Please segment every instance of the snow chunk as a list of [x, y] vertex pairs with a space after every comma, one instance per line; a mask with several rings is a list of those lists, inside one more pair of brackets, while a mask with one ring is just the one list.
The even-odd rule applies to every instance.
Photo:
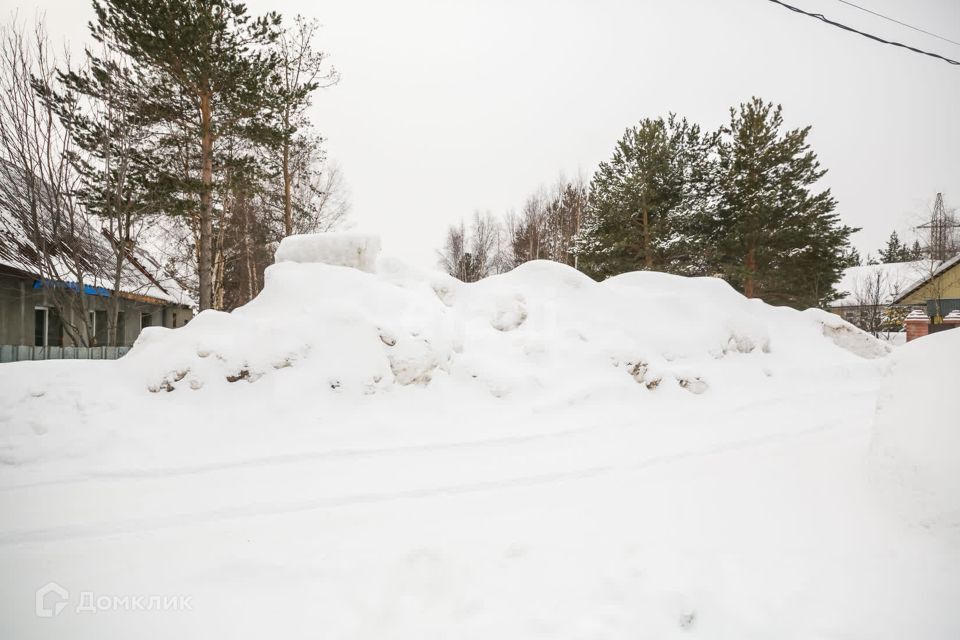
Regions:
[[913, 341], [895, 351], [878, 400], [872, 453], [882, 492], [894, 500], [909, 520], [929, 526], [940, 525], [960, 527], [960, 422], [957, 417], [955, 402], [957, 386], [957, 363], [960, 359], [960, 330], [948, 330]]
[[450, 355], [449, 350], [439, 349], [426, 338], [410, 335], [399, 340], [391, 335], [381, 334], [381, 340], [389, 347], [388, 356], [391, 370], [397, 383], [403, 385], [408, 385], [412, 384], [425, 385], [431, 381], [434, 370], [443, 366]]
[[527, 311], [525, 305], [525, 299], [520, 293], [513, 296], [499, 298], [495, 301], [496, 309], [494, 316], [491, 321], [491, 325], [499, 331], [504, 332], [511, 331], [517, 328], [524, 323], [527, 317]]
[[380, 239], [377, 235], [348, 232], [329, 232], [325, 233], [295, 235], [286, 237], [281, 242], [275, 256], [275, 262], [316, 263], [350, 267], [371, 273], [375, 271], [376, 261], [380, 251]]
[[822, 325], [823, 335], [831, 340], [838, 346], [854, 354], [864, 358], [877, 358], [886, 356], [893, 349], [890, 345], [880, 341], [834, 314], [815, 309], [810, 309], [803, 312], [816, 318]]

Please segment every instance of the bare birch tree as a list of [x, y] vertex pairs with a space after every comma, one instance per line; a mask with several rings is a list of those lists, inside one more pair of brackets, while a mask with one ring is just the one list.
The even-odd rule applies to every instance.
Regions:
[[282, 188], [283, 223], [284, 235], [290, 235], [296, 232], [295, 210], [296, 198], [296, 182], [310, 184], [312, 179], [311, 173], [316, 169], [316, 153], [319, 149], [320, 139], [309, 133], [309, 120], [305, 113], [311, 102], [311, 96], [316, 89], [331, 86], [339, 81], [339, 75], [334, 67], [327, 65], [327, 54], [315, 48], [314, 41], [319, 30], [319, 22], [297, 16], [292, 27], [281, 33], [277, 43], [280, 61], [277, 71], [280, 86], [278, 114], [282, 136], [279, 147]]

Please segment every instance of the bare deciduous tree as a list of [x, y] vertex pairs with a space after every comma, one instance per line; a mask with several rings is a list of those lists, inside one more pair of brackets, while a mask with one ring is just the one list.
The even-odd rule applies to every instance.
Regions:
[[575, 244], [583, 222], [588, 198], [588, 187], [581, 176], [572, 181], [561, 176], [549, 190], [542, 188], [527, 198], [519, 216], [508, 214], [506, 224], [510, 238], [515, 265], [531, 260], [546, 259], [574, 266], [578, 264]]
[[889, 300], [887, 295], [888, 285], [887, 277], [882, 269], [878, 268], [856, 280], [854, 286], [853, 297], [857, 310], [854, 323], [857, 327], [871, 334], [875, 337], [879, 337], [884, 323], [884, 309]]
[[335, 68], [326, 64], [327, 54], [314, 48], [314, 41], [319, 30], [319, 22], [296, 16], [293, 27], [281, 34], [277, 44], [280, 60], [278, 71], [280, 90], [279, 116], [282, 134], [280, 145], [280, 172], [282, 180], [283, 224], [285, 236], [297, 232], [295, 183], [300, 183], [300, 188], [313, 183], [320, 138], [309, 133], [309, 121], [305, 115], [312, 93], [318, 88], [331, 86], [340, 80]]
[[308, 152], [302, 151], [295, 157], [298, 164], [305, 165], [296, 169], [293, 178], [291, 195], [294, 214], [292, 227], [288, 230], [285, 218], [281, 234], [275, 234], [277, 241], [285, 235], [331, 231], [342, 225], [348, 216], [350, 209], [350, 196], [341, 169], [337, 163], [327, 160], [318, 138]]
[[513, 266], [507, 250], [505, 233], [501, 224], [489, 211], [484, 214], [475, 211], [469, 229], [463, 222], [449, 227], [444, 247], [439, 253], [439, 265], [449, 274], [465, 282], [473, 282], [509, 270]]
[[[99, 254], [102, 248], [78, 198], [79, 176], [71, 161], [77, 150], [73, 135], [60, 121], [52, 99], [57, 79], [57, 62], [45, 30], [39, 21], [31, 32], [15, 20], [0, 27], [0, 199], [10, 218], [2, 215], [3, 224], [23, 231], [8, 230], [11, 241], [26, 231], [17, 252], [39, 272], [41, 284], [53, 299], [64, 331], [77, 345], [89, 345], [92, 339], [88, 318], [88, 301], [83, 292], [97, 266], [105, 257]], [[63, 108], [72, 109], [77, 105], [63, 104]], [[64, 100], [76, 100], [76, 96], [68, 95]]]
[[438, 263], [448, 274], [465, 282], [474, 281], [470, 255], [467, 249], [468, 243], [465, 226], [462, 221], [457, 225], [452, 225], [448, 228], [443, 249], [438, 252]]
[[[149, 194], [148, 146], [153, 134], [132, 114], [137, 110], [138, 92], [137, 82], [127, 58], [105, 51], [98, 57], [89, 53], [86, 67], [76, 71], [67, 70], [58, 74], [67, 90], [56, 97], [55, 103], [62, 122], [72, 133], [82, 153], [73, 153], [72, 160], [81, 177], [78, 196], [90, 216], [91, 222], [100, 227], [112, 254], [109, 263], [100, 264], [114, 291], [119, 292], [131, 284], [124, 281], [125, 267], [136, 259], [132, 256], [146, 216], [159, 213]], [[118, 345], [119, 296], [113, 295], [106, 299], [106, 345]]]

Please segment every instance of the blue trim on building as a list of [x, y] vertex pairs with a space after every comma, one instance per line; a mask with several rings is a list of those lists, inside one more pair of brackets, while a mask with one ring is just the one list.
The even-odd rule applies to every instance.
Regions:
[[[44, 287], [63, 288], [70, 290], [77, 291], [79, 287], [76, 282], [67, 282], [48, 279], [38, 280], [34, 280], [33, 289], [40, 289]], [[86, 295], [98, 296], [107, 298], [111, 296], [110, 290], [103, 287], [96, 287], [92, 285], [85, 284], [82, 292]]]

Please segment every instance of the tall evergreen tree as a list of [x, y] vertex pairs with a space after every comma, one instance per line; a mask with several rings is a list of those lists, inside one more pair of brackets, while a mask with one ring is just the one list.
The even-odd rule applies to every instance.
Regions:
[[909, 249], [901, 242], [896, 231], [892, 231], [887, 241], [886, 246], [878, 251], [879, 258], [882, 263], [895, 263], [905, 261], [909, 253]]
[[719, 152], [720, 172], [718, 202], [710, 227], [718, 252], [718, 262], [726, 278], [748, 297], [763, 297], [767, 302], [802, 307], [819, 306], [831, 298], [833, 285], [841, 276], [852, 228], [841, 224], [835, 211], [836, 203], [829, 190], [814, 192], [814, 185], [825, 173], [807, 141], [810, 127], [783, 132], [782, 108], [754, 97], [738, 109], [731, 109], [729, 124], [723, 129]]
[[179, 165], [167, 166], [163, 182], [171, 185], [170, 191], [188, 202], [195, 197], [198, 235], [197, 263], [200, 310], [213, 307], [213, 255], [215, 176], [218, 163], [218, 142], [226, 136], [237, 135], [253, 140], [276, 139], [278, 132], [266, 125], [274, 120], [266, 114], [277, 91], [274, 72], [279, 62], [277, 53], [269, 47], [279, 36], [280, 15], [273, 13], [251, 19], [243, 3], [229, 0], [94, 0], [96, 20], [92, 27], [93, 36], [108, 47], [129, 57], [144, 87], [143, 115], [153, 118], [157, 126], [167, 126], [168, 148], [180, 148]]
[[618, 143], [611, 160], [602, 163], [592, 179], [588, 214], [579, 242], [580, 267], [593, 276], [602, 277], [626, 271], [641, 269], [681, 272], [696, 270], [698, 253], [686, 241], [695, 236], [690, 232], [699, 224], [697, 216], [705, 207], [710, 188], [713, 166], [711, 155], [716, 136], [702, 132], [699, 126], [672, 114], [666, 119], [645, 119], [638, 126], [629, 128]]
[[915, 261], [922, 259], [924, 253], [918, 240], [915, 240], [913, 245], [909, 246], [900, 240], [896, 231], [892, 231], [885, 246], [878, 250], [879, 259], [881, 263], [894, 263]]
[[923, 259], [925, 253], [919, 241], [920, 240], [915, 240], [909, 251], [907, 256], [906, 261], [915, 261]]
[[[95, 55], [87, 51], [87, 64], [77, 70], [59, 71], [62, 90], [48, 93], [65, 125], [71, 132], [79, 150], [70, 157], [81, 179], [77, 194], [89, 214], [97, 216], [97, 223], [113, 248], [111, 265], [102, 265], [115, 291], [120, 291], [123, 270], [146, 218], [158, 211], [150, 177], [153, 158], [151, 146], [153, 135], [140, 113], [142, 98], [141, 88], [126, 58], [107, 54]], [[114, 295], [106, 300], [106, 332], [99, 339], [110, 345], [118, 345], [119, 299]]]
[[860, 266], [863, 264], [861, 256], [857, 248], [851, 245], [848, 250], [844, 254], [844, 267], [846, 268]]

